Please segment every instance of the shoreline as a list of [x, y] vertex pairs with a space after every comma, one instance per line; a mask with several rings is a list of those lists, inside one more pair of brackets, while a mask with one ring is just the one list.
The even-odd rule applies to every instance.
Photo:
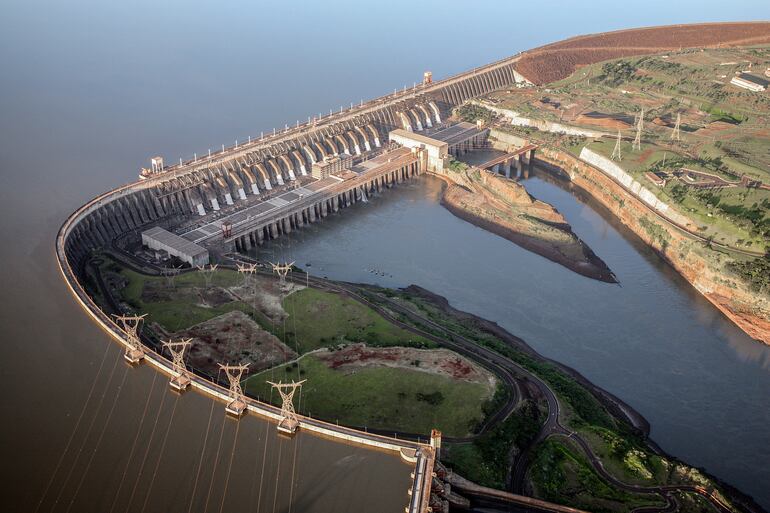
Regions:
[[526, 353], [530, 356], [543, 362], [552, 364], [590, 392], [616, 421], [628, 424], [642, 436], [643, 443], [655, 454], [691, 468], [697, 469], [729, 494], [731, 500], [746, 510], [757, 513], [766, 511], [754, 498], [727, 482], [702, 467], [696, 467], [662, 449], [650, 436], [651, 425], [644, 416], [617, 396], [593, 383], [578, 371], [566, 365], [540, 354], [523, 339], [509, 332], [497, 323], [453, 307], [447, 298], [413, 284], [399, 290], [429, 301], [448, 316], [463, 321], [469, 321], [477, 325], [482, 331], [486, 331], [511, 346]]
[[[548, 173], [555, 173], [560, 180], [566, 177], [570, 185], [593, 200], [615, 219], [632, 232], [727, 318], [747, 335], [758, 342], [770, 345], [770, 320], [756, 313], [747, 311], [750, 307], [747, 302], [755, 298], [750, 291], [727, 287], [724, 283], [725, 276], [711, 268], [706, 260], [688, 249], [684, 254], [682, 245], [695, 241], [682, 229], [664, 222], [657, 222], [658, 217], [653, 214], [641, 201], [599, 170], [559, 149], [543, 147], [535, 162]], [[644, 219], [665, 231], [672, 244], [662, 242], [649, 234], [640, 223], [640, 219]], [[564, 165], [570, 166], [571, 172], [567, 171]]]
[[[629, 424], [644, 435], [645, 441], [649, 440], [651, 426], [644, 416], [622, 400], [611, 393], [594, 384], [575, 369], [544, 356], [538, 352], [523, 339], [511, 333], [497, 323], [468, 312], [454, 308], [447, 298], [417, 285], [412, 284], [400, 290], [428, 300], [449, 316], [462, 320], [467, 319], [476, 324], [483, 330], [497, 337], [507, 344], [543, 362], [553, 364], [591, 392], [598, 401], [614, 416]], [[662, 452], [661, 448], [653, 442], [651, 448], [656, 452]]]
[[444, 175], [431, 173], [431, 175], [441, 180], [443, 184], [439, 203], [453, 215], [471, 224], [505, 239], [528, 251], [532, 252], [566, 268], [584, 277], [611, 284], [618, 283], [614, 275], [607, 265], [572, 231], [570, 225], [556, 227], [574, 236], [588, 262], [580, 262], [567, 258], [547, 241], [533, 237], [491, 220], [472, 213], [462, 206], [455, 204], [447, 199], [447, 192], [451, 186], [462, 187]]

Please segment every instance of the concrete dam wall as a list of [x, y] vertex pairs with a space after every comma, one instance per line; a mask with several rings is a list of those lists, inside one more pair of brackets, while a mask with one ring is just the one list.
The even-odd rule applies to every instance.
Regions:
[[[200, 220], [210, 220], [213, 226], [225, 214], [233, 215], [262, 207], [271, 202], [277, 209], [268, 211], [270, 218], [248, 216], [230, 233], [220, 232], [207, 234], [227, 249], [243, 249], [316, 220], [420, 173], [426, 169], [424, 150], [403, 148], [386, 150], [389, 132], [396, 128], [418, 132], [440, 126], [454, 107], [472, 98], [526, 81], [512, 69], [516, 56], [434, 83], [430, 82], [367, 102], [342, 112], [319, 118], [264, 138], [169, 167], [153, 164], [153, 172], [142, 175], [140, 180], [104, 193], [79, 208], [65, 220], [57, 235], [56, 244], [57, 261], [63, 278], [79, 305], [115, 340], [130, 349], [126, 333], [93, 301], [84, 288], [86, 263], [94, 251], [129, 240], [138, 241], [143, 231], [159, 226], [188, 235], [201, 227]], [[396, 452], [416, 465], [408, 512], [426, 512], [430, 495], [431, 475], [435, 454], [433, 445], [392, 439], [330, 424], [310, 418], [300, 417], [301, 429], [347, 442]], [[310, 176], [314, 164], [339, 156], [351, 156], [365, 170], [326, 180]], [[220, 400], [229, 400], [228, 391], [218, 384], [193, 374], [191, 387]], [[144, 353], [144, 360], [169, 376], [174, 374], [172, 362], [148, 346]], [[275, 407], [247, 398], [247, 410], [274, 421], [280, 416]], [[292, 194], [297, 196], [291, 206], [284, 198]]]
[[417, 131], [428, 129], [442, 123], [454, 107], [468, 100], [498, 89], [527, 82], [512, 68], [519, 56], [514, 56], [440, 81], [424, 84], [375, 99], [339, 113], [329, 115], [244, 145], [227, 148], [208, 157], [195, 159], [162, 169], [133, 184], [110, 191], [90, 202], [67, 232], [63, 249], [75, 265], [92, 250], [109, 245], [120, 236], [137, 235], [145, 227], [156, 225], [177, 225], [187, 219], [218, 211], [224, 206], [236, 204], [252, 196], [269, 195], [276, 189], [309, 175], [312, 165], [328, 157], [345, 153], [356, 156], [383, 150], [389, 131], [396, 128]]

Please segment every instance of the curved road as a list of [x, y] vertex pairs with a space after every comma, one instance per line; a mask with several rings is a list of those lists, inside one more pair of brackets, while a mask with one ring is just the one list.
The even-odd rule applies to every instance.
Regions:
[[[513, 392], [506, 404], [493, 415], [486, 419], [484, 425], [473, 436], [465, 438], [445, 439], [454, 442], [469, 441], [488, 431], [491, 427], [504, 420], [516, 409], [521, 395], [518, 380], [524, 377], [536, 385], [548, 404], [548, 416], [535, 440], [517, 459], [512, 474], [512, 483], [515, 490], [519, 490], [526, 474], [529, 449], [551, 436], [563, 436], [575, 442], [584, 452], [595, 471], [614, 486], [628, 492], [642, 494], [658, 494], [666, 500], [666, 506], [637, 508], [633, 513], [652, 513], [678, 510], [678, 503], [673, 494], [677, 492], [696, 493], [707, 499], [716, 510], [723, 513], [733, 513], [731, 509], [710, 491], [702, 487], [689, 485], [674, 485], [652, 486], [633, 485], [622, 482], [605, 470], [602, 463], [585, 439], [560, 424], [560, 404], [555, 393], [545, 381], [506, 357], [453, 332], [441, 325], [416, 313], [385, 297], [378, 296], [379, 300], [385, 302], [390, 310], [415, 322], [429, 327], [444, 335], [439, 337], [395, 318], [389, 311], [365, 297], [366, 290], [353, 284], [334, 282], [310, 276], [296, 277], [290, 275], [286, 278], [297, 283], [312, 282], [314, 287], [344, 294], [373, 310], [395, 325], [433, 341], [471, 359], [498, 375]], [[259, 271], [261, 275], [274, 275], [267, 271]], [[126, 252], [120, 251], [118, 257], [127, 257]], [[96, 271], [97, 279], [101, 281], [100, 273]], [[146, 272], [146, 267], [141, 271]]]
[[[585, 439], [560, 424], [560, 404], [555, 393], [546, 382], [509, 359], [448, 330], [442, 326], [413, 312], [386, 298], [380, 297], [395, 312], [443, 333], [446, 338], [440, 338], [394, 318], [388, 311], [364, 297], [365, 292], [354, 285], [336, 282], [332, 283], [321, 279], [310, 277], [306, 279], [317, 286], [345, 293], [359, 302], [374, 310], [391, 322], [405, 329], [435, 341], [465, 356], [488, 368], [492, 367], [505, 369], [505, 375], [509, 376], [522, 375], [534, 382], [547, 401], [549, 413], [538, 436], [529, 447], [533, 447], [550, 436], [560, 435], [575, 441], [585, 454], [595, 471], [603, 478], [624, 491], [641, 494], [658, 494], [666, 500], [666, 506], [637, 508], [634, 513], [646, 513], [670, 511], [676, 511], [679, 506], [673, 493], [678, 492], [696, 493], [707, 499], [716, 510], [725, 513], [730, 513], [734, 511], [711, 492], [703, 487], [688, 485], [674, 485], [652, 486], [633, 485], [622, 482], [605, 470], [601, 462]], [[522, 483], [527, 467], [527, 450], [518, 459], [514, 468], [514, 480], [519, 479]], [[505, 416], [495, 415], [495, 423], [505, 419], [515, 407], [506, 407], [500, 413], [507, 412]], [[302, 282], [301, 278], [293, 281]]]

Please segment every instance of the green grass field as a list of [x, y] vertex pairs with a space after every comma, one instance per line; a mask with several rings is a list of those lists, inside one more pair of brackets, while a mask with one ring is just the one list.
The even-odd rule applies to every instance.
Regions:
[[631, 494], [615, 488], [606, 482], [594, 471], [581, 453], [571, 445], [555, 439], [550, 439], [539, 445], [534, 457], [534, 462], [530, 468], [530, 476], [535, 488], [535, 495], [546, 500], [596, 512], [625, 512], [644, 505], [663, 505], [662, 500], [657, 497]]
[[[665, 187], [658, 187], [645, 177], [644, 173], [654, 166], [662, 167], [664, 156], [673, 167], [665, 167], [669, 173], [678, 169], [677, 160], [687, 158], [651, 144], [643, 144], [641, 151], [631, 151], [631, 143], [623, 141], [623, 159], [618, 164], [651, 192], [667, 204], [688, 217], [700, 228], [700, 234], [705, 237], [710, 237], [715, 241], [733, 246], [757, 249], [763, 248], [766, 244], [762, 235], [752, 230], [753, 226], [744, 220], [728, 214], [717, 208], [712, 208], [699, 198], [703, 193], [676, 180], [669, 180]], [[761, 204], [763, 200], [770, 199], [770, 191], [740, 187], [713, 190], [713, 194], [719, 195], [721, 204], [740, 206], [744, 205]], [[609, 140], [591, 142], [589, 148], [606, 157], [610, 158], [615, 143]], [[735, 177], [688, 160], [685, 167], [717, 175], [732, 181], [736, 181]]]
[[[164, 277], [156, 277], [140, 274], [111, 262], [105, 262], [101, 269], [119, 273], [127, 279], [127, 285], [121, 292], [122, 298], [138, 312], [148, 314], [147, 318], [148, 322], [156, 322], [168, 331], [175, 332], [205, 321], [234, 310], [240, 310], [250, 315], [263, 325], [261, 316], [248, 305], [239, 301], [235, 301], [214, 307], [205, 307], [195, 304], [195, 297], [192, 293], [193, 287], [203, 287], [205, 283], [203, 277], [195, 272], [181, 274], [175, 278], [173, 288], [168, 286]], [[174, 299], [162, 301], [144, 301], [142, 292], [148, 287], [173, 290]], [[236, 272], [228, 270], [217, 270], [212, 284], [225, 287], [235, 285], [241, 279]]]
[[349, 298], [334, 293], [307, 288], [292, 293], [283, 300], [283, 308], [290, 315], [286, 322], [286, 343], [301, 354], [323, 347], [336, 345], [345, 342], [363, 342], [371, 346], [403, 346], [427, 348], [433, 348], [437, 345], [431, 341], [395, 326], [369, 308]]
[[244, 390], [251, 395], [277, 402], [277, 398], [266, 381], [286, 381], [308, 379], [295, 403], [299, 411], [330, 422], [355, 426], [424, 434], [428, 436], [432, 428], [439, 429], [448, 436], [464, 436], [483, 418], [482, 405], [492, 396], [489, 388], [481, 384], [456, 381], [450, 378], [416, 370], [381, 367], [359, 368], [353, 372], [332, 369], [312, 355], [306, 355], [294, 363], [268, 370], [249, 378], [245, 382]]

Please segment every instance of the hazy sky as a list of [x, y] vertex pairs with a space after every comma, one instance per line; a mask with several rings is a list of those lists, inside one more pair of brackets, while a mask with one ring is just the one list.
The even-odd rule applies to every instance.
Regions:
[[647, 25], [722, 20], [770, 19], [770, 0], [720, 2], [655, 0], [649, 1], [445, 1], [270, 1], [205, 2], [188, 0], [119, 2], [11, 0], [4, 2], [0, 25], [0, 113], [0, 166], [6, 163], [22, 141], [56, 135], [53, 147], [83, 145], [83, 135], [71, 129], [74, 125], [97, 134], [92, 141], [114, 134], [105, 153], [118, 165], [130, 162], [130, 176], [147, 155], [162, 151], [171, 160], [278, 127], [313, 114], [376, 96], [421, 79], [423, 70], [432, 70], [436, 79], [552, 41], [579, 34]]

